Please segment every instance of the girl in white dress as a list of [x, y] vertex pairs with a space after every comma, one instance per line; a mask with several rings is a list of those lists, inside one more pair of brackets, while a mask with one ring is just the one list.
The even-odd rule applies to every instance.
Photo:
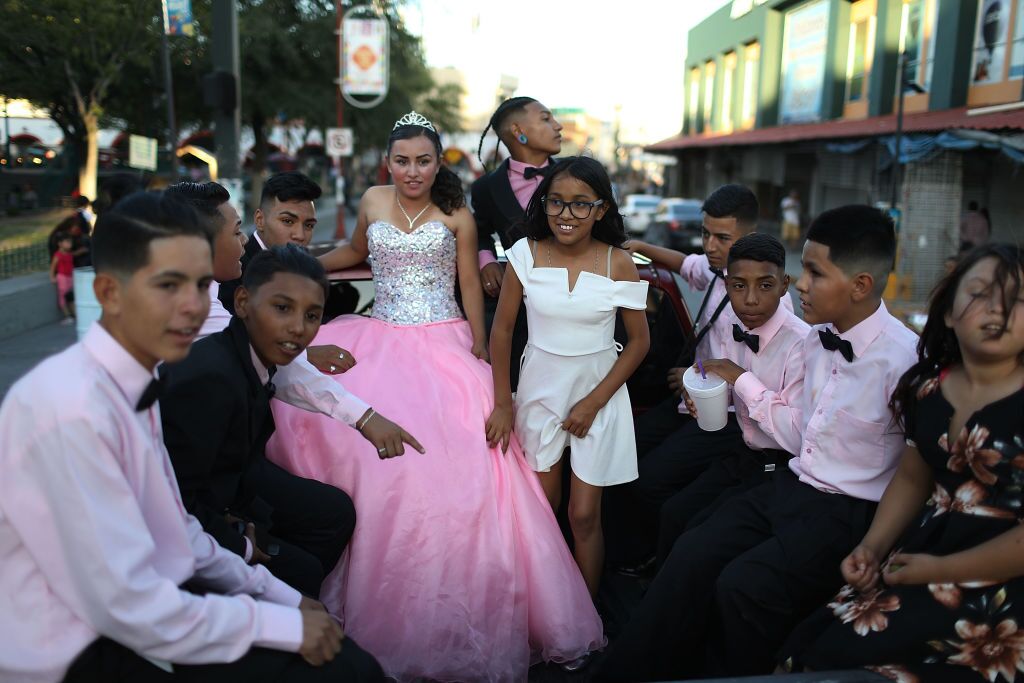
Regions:
[[[597, 161], [582, 156], [559, 161], [532, 197], [526, 213], [523, 237], [507, 253], [508, 263], [490, 339], [496, 405], [487, 424], [488, 440], [507, 449], [513, 424], [529, 465], [537, 472], [552, 507], [557, 510], [561, 499], [563, 453], [569, 448], [572, 472], [568, 508], [577, 561], [592, 596], [597, 591], [604, 559], [604, 546], [600, 519], [602, 487], [624, 483], [637, 478], [637, 464], [631, 407], [625, 383], [639, 365], [650, 347], [646, 315], [647, 283], [641, 282], [630, 254], [620, 247], [627, 240], [606, 170]], [[525, 301], [530, 338], [523, 357], [518, 392], [513, 400], [509, 378], [512, 330], [520, 303]], [[621, 308], [628, 340], [623, 348], [614, 341], [616, 310]]]

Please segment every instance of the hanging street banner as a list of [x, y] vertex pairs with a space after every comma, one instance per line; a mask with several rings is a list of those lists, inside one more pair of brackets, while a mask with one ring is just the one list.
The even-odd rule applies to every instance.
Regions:
[[164, 24], [166, 35], [179, 35], [192, 36], [194, 32], [193, 18], [191, 4], [191, 0], [163, 0], [164, 18]]
[[387, 44], [388, 34], [386, 21], [378, 18], [366, 19], [345, 18], [343, 25], [342, 44], [343, 63], [342, 84], [343, 95], [383, 96], [387, 90]]
[[786, 124], [818, 121], [821, 117], [823, 85], [824, 85], [830, 1], [818, 0], [791, 11], [785, 17], [782, 63], [782, 77], [780, 111], [781, 123]]

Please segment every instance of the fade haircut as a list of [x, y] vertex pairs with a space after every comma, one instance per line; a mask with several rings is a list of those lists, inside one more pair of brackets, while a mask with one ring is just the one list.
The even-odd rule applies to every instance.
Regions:
[[738, 184], [727, 184], [717, 188], [706, 198], [701, 208], [704, 213], [715, 218], [735, 218], [737, 223], [748, 230], [752, 230], [756, 228], [759, 215], [759, 203], [753, 192], [745, 186]]
[[219, 207], [230, 200], [230, 195], [226, 188], [213, 181], [201, 183], [189, 181], [184, 181], [168, 186], [165, 191], [166, 194], [182, 198], [213, 228], [221, 228], [223, 223], [223, 217], [219, 211]]
[[289, 171], [276, 174], [267, 179], [262, 189], [260, 202], [260, 206], [266, 206], [271, 200], [275, 199], [281, 202], [298, 201], [313, 201], [319, 198], [322, 193], [321, 187], [307, 176], [297, 171]]
[[737, 260], [747, 260], [772, 263], [781, 269], [785, 270], [785, 249], [782, 243], [774, 236], [763, 233], [754, 232], [743, 236], [734, 242], [729, 251], [727, 265], [731, 266]]
[[205, 241], [212, 248], [213, 238], [192, 207], [180, 197], [160, 192], [138, 192], [123, 199], [112, 209], [98, 218], [92, 237], [92, 259], [96, 273], [111, 273], [122, 279], [128, 278], [148, 264], [150, 259], [150, 245], [154, 240], [183, 236], [196, 237]]
[[888, 215], [877, 209], [866, 205], [848, 205], [822, 212], [810, 225], [806, 239], [829, 247], [829, 259], [849, 277], [865, 272], [871, 274], [874, 280], [874, 292], [879, 295], [884, 291], [888, 276], [894, 266], [896, 241], [893, 221]]
[[275, 246], [261, 251], [255, 255], [246, 268], [241, 283], [250, 293], [254, 293], [262, 286], [268, 282], [278, 273], [289, 273], [309, 278], [322, 288], [326, 300], [328, 289], [328, 281], [325, 269], [320, 261], [295, 244], [290, 243], [285, 245]]

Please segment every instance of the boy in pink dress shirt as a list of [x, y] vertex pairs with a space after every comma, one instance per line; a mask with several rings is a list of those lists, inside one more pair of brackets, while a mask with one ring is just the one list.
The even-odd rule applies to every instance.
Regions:
[[95, 292], [104, 312], [80, 343], [40, 364], [13, 387], [0, 408], [0, 593], [5, 599], [0, 615], [0, 680], [36, 683], [134, 681], [378, 681], [383, 677], [375, 661], [344, 636], [322, 606], [217, 545], [184, 510], [162, 437], [155, 366], [185, 357], [210, 305], [206, 294], [212, 271], [210, 238], [188, 206], [173, 198], [142, 193], [129, 197], [99, 219], [94, 236]]
[[[791, 456], [761, 427], [756, 418], [762, 412], [771, 413], [777, 420], [786, 419], [797, 409], [802, 392], [804, 373], [804, 344], [810, 327], [781, 303], [781, 297], [788, 297], [790, 278], [785, 272], [785, 247], [776, 237], [761, 233], [752, 233], [737, 240], [729, 250], [728, 271], [725, 281], [731, 308], [726, 319], [731, 325], [730, 337], [718, 339], [718, 347], [708, 351], [714, 357], [703, 362], [704, 370], [718, 374], [733, 386], [732, 401], [743, 439], [731, 449], [711, 453], [712, 463], [696, 480], [662, 505], [658, 547], [659, 564], [663, 563], [676, 539], [688, 528], [705, 519], [726, 500], [769, 480], [776, 470], [785, 468]], [[687, 404], [692, 415], [695, 409], [688, 399]]]
[[[695, 338], [680, 354], [680, 367], [672, 368], [668, 374], [669, 397], [642, 415], [636, 423], [639, 478], [631, 483], [607, 490], [605, 523], [610, 557], [618, 572], [630, 575], [643, 574], [653, 570], [661, 506], [703, 473], [712, 462], [712, 455], [743, 445], [740, 427], [731, 414], [726, 428], [715, 432], [706, 432], [698, 428], [680, 400], [682, 372], [689, 363], [719, 356], [717, 351], [731, 336], [731, 311], [725, 283], [728, 251], [736, 241], [756, 230], [760, 205], [753, 192], [743, 185], [728, 184], [715, 189], [705, 200], [702, 209], [704, 254], [686, 254], [633, 239], [627, 247], [678, 271], [692, 289], [706, 292], [694, 321]], [[792, 302], [787, 293], [780, 305], [792, 311]]]
[[[806, 321], [815, 325], [804, 342], [805, 374], [798, 410], [782, 412], [753, 408], [749, 416], [784, 450], [795, 454], [788, 467], [770, 481], [725, 502], [709, 519], [681, 535], [627, 627], [609, 649], [601, 671], [601, 680], [656, 680], [709, 675], [741, 675], [771, 672], [775, 654], [791, 628], [843, 585], [838, 565], [863, 536], [904, 445], [893, 422], [888, 400], [900, 376], [915, 360], [916, 336], [889, 314], [880, 298], [896, 252], [893, 222], [875, 208], [853, 205], [824, 212], [811, 224], [803, 252], [803, 272], [797, 286]], [[739, 392], [747, 403], [770, 390], [754, 376]]]

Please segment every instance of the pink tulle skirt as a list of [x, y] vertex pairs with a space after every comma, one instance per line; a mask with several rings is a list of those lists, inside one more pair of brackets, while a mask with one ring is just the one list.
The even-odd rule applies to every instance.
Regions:
[[387, 674], [403, 681], [526, 681], [529, 664], [539, 661], [568, 661], [604, 645], [602, 624], [537, 479], [515, 441], [507, 454], [486, 445], [485, 422], [494, 404], [490, 366], [471, 355], [471, 335], [467, 322], [458, 320], [415, 326], [396, 326], [370, 318], [346, 316], [322, 327], [314, 344], [336, 344], [352, 351], [358, 364], [340, 378], [345, 387], [412, 433], [427, 450], [423, 455], [408, 447], [404, 456], [383, 461], [357, 431], [336, 421], [274, 402], [276, 432], [267, 448], [270, 459], [297, 474], [332, 484], [351, 494], [358, 514], [354, 537], [335, 571], [326, 579], [321, 596], [328, 608], [343, 619], [346, 632], [380, 660]]

